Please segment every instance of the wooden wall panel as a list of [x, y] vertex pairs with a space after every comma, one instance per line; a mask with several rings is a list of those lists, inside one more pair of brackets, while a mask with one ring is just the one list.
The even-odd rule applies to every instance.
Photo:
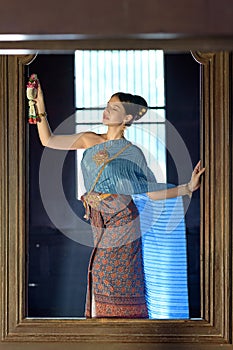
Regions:
[[231, 160], [232, 154], [230, 145], [232, 144], [231, 121], [231, 68], [230, 61], [231, 55], [228, 51], [208, 54], [196, 53], [195, 58], [202, 63], [202, 121], [201, 146], [202, 158], [207, 169], [202, 187], [202, 206], [201, 213], [202, 233], [201, 267], [202, 275], [202, 320], [157, 321], [145, 320], [107, 320], [103, 319], [91, 320], [27, 319], [25, 315], [25, 204], [25, 139], [26, 135], [25, 124], [25, 96], [24, 65], [31, 60], [31, 56], [0, 56], [0, 70], [1, 74], [0, 87], [0, 132], [1, 172], [0, 176], [1, 192], [1, 218], [0, 227], [1, 251], [0, 258], [1, 272], [0, 276], [1, 296], [1, 350], [28, 348], [35, 350], [42, 345], [46, 350], [63, 348], [90, 349], [125, 349], [183, 349], [200, 349], [208, 347], [225, 349], [232, 348], [232, 261], [231, 246], [232, 221], [231, 204], [232, 199]]

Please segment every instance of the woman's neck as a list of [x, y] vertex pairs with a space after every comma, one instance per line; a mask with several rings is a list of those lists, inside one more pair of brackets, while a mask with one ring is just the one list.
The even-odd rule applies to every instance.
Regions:
[[118, 128], [113, 128], [109, 127], [107, 133], [105, 134], [106, 140], [114, 140], [124, 138], [124, 129], [122, 127]]

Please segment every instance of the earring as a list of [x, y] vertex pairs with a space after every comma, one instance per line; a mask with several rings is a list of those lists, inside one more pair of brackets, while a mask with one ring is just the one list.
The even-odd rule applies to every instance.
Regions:
[[121, 138], [124, 138], [124, 133], [126, 129], [126, 125], [124, 124], [123, 123], [121, 134]]

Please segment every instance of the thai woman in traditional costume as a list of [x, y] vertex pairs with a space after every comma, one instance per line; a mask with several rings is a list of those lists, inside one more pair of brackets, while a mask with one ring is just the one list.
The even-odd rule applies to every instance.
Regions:
[[160, 188], [152, 172], [148, 167], [142, 151], [124, 137], [124, 129], [140, 118], [147, 112], [147, 103], [142, 97], [120, 92], [113, 95], [108, 102], [103, 114], [103, 123], [107, 128], [105, 135], [92, 132], [84, 132], [71, 135], [54, 135], [50, 129], [47, 119], [42, 89], [39, 83], [37, 97], [33, 99], [35, 101], [38, 132], [42, 144], [47, 147], [64, 150], [71, 150], [84, 149], [83, 158], [81, 164], [86, 192], [82, 197], [86, 212], [86, 219], [90, 221], [94, 237], [94, 248], [90, 258], [88, 274], [88, 287], [86, 301], [86, 317], [148, 318], [148, 312], [145, 297], [145, 290], [141, 243], [140, 222], [140, 216], [137, 208], [132, 198], [133, 194], [144, 193], [152, 200], [157, 200], [187, 195], [191, 196], [192, 192], [198, 189], [200, 185], [200, 178], [204, 171], [199, 162], [194, 169], [189, 183], [170, 188]]

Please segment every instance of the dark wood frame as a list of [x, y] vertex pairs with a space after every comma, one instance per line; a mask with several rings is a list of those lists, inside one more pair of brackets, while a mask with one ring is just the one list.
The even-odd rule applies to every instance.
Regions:
[[0, 259], [1, 273], [0, 277], [1, 287], [1, 312], [2, 316], [0, 320], [2, 344], [10, 342], [62, 342], [80, 344], [82, 350], [87, 343], [101, 349], [104, 344], [118, 345], [128, 343], [127, 349], [132, 349], [140, 343], [146, 350], [150, 344], [157, 349], [164, 343], [209, 344], [232, 344], [232, 283], [231, 196], [231, 131], [230, 108], [231, 79], [230, 52], [220, 51], [216, 53], [208, 53], [194, 52], [194, 57], [201, 65], [201, 102], [202, 106], [201, 121], [201, 158], [207, 169], [201, 190], [201, 300], [202, 320], [174, 320], [170, 321], [144, 320], [126, 320], [94, 319], [90, 320], [60, 319], [30, 319], [25, 317], [25, 271], [26, 257], [25, 244], [26, 236], [25, 209], [26, 205], [25, 201], [26, 185], [25, 181], [26, 167], [26, 143], [25, 92], [24, 69], [34, 56], [23, 56], [7, 55], [0, 56], [0, 140], [1, 164], [0, 183], [1, 187], [0, 218], [1, 250]]

